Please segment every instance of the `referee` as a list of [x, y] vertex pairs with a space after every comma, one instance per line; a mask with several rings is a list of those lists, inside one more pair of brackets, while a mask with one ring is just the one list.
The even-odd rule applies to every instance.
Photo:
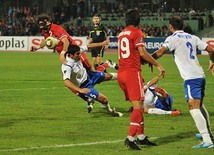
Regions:
[[[91, 43], [95, 43], [102, 42], [106, 40], [109, 40], [109, 37], [107, 33], [107, 29], [102, 25], [100, 21], [101, 19], [99, 15], [97, 14], [96, 13], [93, 17], [93, 29], [90, 31], [89, 36], [89, 44]], [[102, 59], [104, 55], [104, 50], [108, 47], [106, 46], [103, 46], [99, 47], [91, 49], [91, 54], [93, 61], [94, 66], [95, 70], [101, 63], [102, 65]]]

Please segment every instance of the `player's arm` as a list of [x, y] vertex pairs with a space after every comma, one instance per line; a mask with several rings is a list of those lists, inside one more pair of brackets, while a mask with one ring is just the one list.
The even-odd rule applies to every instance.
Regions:
[[161, 65], [146, 51], [145, 47], [141, 46], [140, 47], [139, 45], [138, 50], [140, 53], [140, 57], [141, 57], [147, 62], [152, 65], [156, 66], [158, 69], [160, 73], [159, 74], [160, 77], [164, 77], [165, 75], [165, 71]]
[[154, 84], [158, 83], [160, 77], [158, 76], [154, 77], [146, 86], [148, 88]]
[[45, 39], [43, 39], [38, 46], [32, 46], [30, 50], [32, 52], [34, 52], [42, 48], [46, 45], [45, 43]]
[[92, 43], [87, 45], [88, 48], [95, 48], [96, 47], [105, 46], [109, 44], [109, 40], [105, 40], [105, 41], [97, 43]]
[[86, 88], [80, 88], [73, 84], [69, 79], [65, 79], [64, 81], [64, 85], [68, 88], [73, 91], [77, 91], [84, 94], [90, 92], [90, 89]]
[[214, 48], [212, 48], [212, 47], [208, 45], [205, 50], [209, 53], [210, 60], [210, 64], [208, 68], [208, 71], [211, 71], [213, 76], [214, 76]]
[[67, 52], [69, 44], [69, 39], [68, 41], [67, 37], [62, 38], [61, 40], [63, 44], [63, 48], [60, 54], [60, 60], [62, 64], [65, 64], [66, 60], [65, 59], [65, 53]]
[[[104, 31], [106, 39], [105, 41], [110, 42], [110, 37], [108, 33], [107, 34], [108, 31], [106, 27], [103, 28], [105, 28]], [[107, 45], [103, 45], [105, 46], [105, 50], [106, 49], [109, 47]]]
[[164, 55], [164, 53], [165, 53], [169, 50], [164, 46], [162, 46], [162, 47], [153, 53], [152, 56], [154, 59], [157, 59]]
[[93, 38], [91, 36], [91, 31], [89, 35], [88, 38], [89, 36], [88, 44], [91, 44], [93, 42]]

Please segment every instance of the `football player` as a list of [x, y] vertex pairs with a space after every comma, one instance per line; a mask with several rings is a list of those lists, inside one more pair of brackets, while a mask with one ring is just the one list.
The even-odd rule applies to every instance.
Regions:
[[167, 92], [167, 91], [162, 88], [157, 86], [158, 85], [159, 77], [157, 76], [147, 83], [144, 87], [145, 98], [144, 99], [144, 112], [150, 114], [155, 114], [162, 115], [160, 114], [178, 115], [182, 113], [178, 110], [171, 110], [172, 108], [173, 103], [173, 99], [172, 95]]
[[[65, 55], [70, 44], [74, 44], [76, 45], [75, 41], [71, 38], [71, 36], [67, 33], [65, 29], [59, 25], [52, 23], [51, 19], [47, 15], [43, 14], [38, 17], [38, 24], [44, 38], [38, 46], [32, 46], [30, 51], [34, 52], [42, 48], [46, 45], [46, 43], [45, 39], [50, 36], [52, 36], [56, 37], [59, 41], [55, 49], [60, 56], [60, 60], [62, 64], [66, 63], [65, 60]], [[74, 91], [74, 93], [81, 97], [81, 98], [87, 102], [88, 113], [89, 112], [90, 113], [93, 106], [94, 101], [87, 97], [83, 94]], [[106, 69], [107, 67], [111, 67], [117, 69], [117, 64], [114, 62], [110, 60], [107, 60], [106, 62], [97, 68], [98, 71], [102, 71]], [[81, 60], [84, 66], [87, 70], [92, 70], [93, 68], [91, 64], [87, 58], [85, 52], [81, 53]], [[92, 48], [100, 46], [105, 46], [110, 42], [108, 41], [102, 41], [104, 42], [88, 44], [87, 47], [88, 48]]]
[[107, 73], [96, 71], [86, 70], [81, 61], [80, 60], [81, 49], [76, 45], [69, 45], [66, 57], [66, 64], [62, 64], [62, 71], [64, 83], [64, 85], [72, 91], [75, 91], [85, 95], [86, 96], [101, 103], [102, 107], [110, 114], [117, 117], [121, 117], [123, 114], [114, 110], [110, 108], [110, 105], [107, 97], [95, 89], [94, 90], [94, 86], [99, 83], [105, 81], [112, 80], [116, 79], [117, 75], [117, 73]]

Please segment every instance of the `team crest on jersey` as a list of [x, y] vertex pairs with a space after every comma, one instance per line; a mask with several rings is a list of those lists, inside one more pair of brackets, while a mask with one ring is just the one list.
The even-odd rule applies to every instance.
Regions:
[[67, 70], [64, 70], [64, 74], [66, 74]]
[[99, 36], [100, 34], [100, 32], [98, 31], [96, 31], [96, 35]]
[[143, 42], [143, 38], [141, 36], [140, 41], [141, 42]]

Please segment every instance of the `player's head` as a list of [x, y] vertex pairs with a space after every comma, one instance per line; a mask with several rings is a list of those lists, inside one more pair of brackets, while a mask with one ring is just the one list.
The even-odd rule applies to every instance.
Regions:
[[93, 19], [92, 19], [95, 26], [98, 26], [100, 23], [101, 18], [99, 14], [95, 14], [94, 16], [93, 14]]
[[68, 56], [72, 58], [76, 61], [78, 61], [80, 58], [80, 47], [76, 45], [72, 44], [70, 44], [68, 48], [67, 55], [68, 53]]
[[169, 23], [171, 27], [175, 30], [183, 30], [183, 24], [184, 26], [183, 19], [179, 16], [174, 16], [170, 18]]
[[52, 23], [49, 17], [50, 16], [44, 15], [40, 15], [38, 18], [38, 22], [39, 28], [47, 32], [49, 31]]
[[125, 20], [126, 26], [128, 26], [132, 25], [136, 27], [137, 26], [140, 24], [140, 16], [139, 12], [135, 9], [131, 9], [127, 11], [125, 15]]

